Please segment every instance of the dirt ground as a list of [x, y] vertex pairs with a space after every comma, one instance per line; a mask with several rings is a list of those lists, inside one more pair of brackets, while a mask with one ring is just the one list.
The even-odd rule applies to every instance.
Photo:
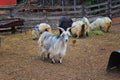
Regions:
[[[23, 33], [14, 34], [14, 35], [9, 34], [5, 35], [2, 35], [2, 41], [0, 49], [0, 80], [119, 80], [120, 78], [120, 71], [119, 69], [111, 71], [110, 73], [106, 72], [106, 68], [109, 58], [110, 55], [112, 51], [120, 49], [120, 25], [113, 25], [111, 28], [111, 29], [110, 33], [106, 33], [103, 35], [90, 35], [89, 37], [77, 39], [71, 37], [68, 43], [68, 47], [67, 50], [66, 55], [63, 59], [63, 63], [61, 64], [58, 63], [58, 62], [55, 64], [51, 64], [49, 59], [44, 60], [46, 61], [41, 61], [39, 56], [40, 56], [39, 50], [38, 49], [38, 45], [37, 41], [32, 40], [32, 37], [29, 31], [27, 34]], [[75, 45], [71, 44], [74, 39], [77, 41]]]

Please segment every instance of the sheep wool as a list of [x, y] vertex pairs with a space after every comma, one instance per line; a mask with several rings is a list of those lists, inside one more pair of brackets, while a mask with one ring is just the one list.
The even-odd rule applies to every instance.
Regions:
[[46, 23], [40, 23], [42, 24], [37, 24], [32, 31], [33, 39], [37, 39], [41, 36], [39, 35], [46, 31], [48, 32], [52, 32], [52, 29], [50, 25]]
[[103, 18], [98, 18], [93, 22], [90, 24], [90, 28], [91, 30], [98, 29], [99, 29], [105, 32], [109, 32], [109, 30], [111, 26], [112, 20], [108, 17], [101, 17]]
[[46, 31], [51, 32], [52, 32], [51, 26], [49, 24], [45, 23], [41, 23], [39, 26], [39, 30], [42, 32]]
[[82, 20], [85, 24], [85, 30], [87, 37], [90, 30], [90, 24], [89, 20], [85, 17], [84, 16]]
[[[82, 21], [75, 21], [77, 22], [73, 22], [72, 27], [74, 28], [71, 28], [71, 32], [73, 35], [77, 35], [77, 39], [78, 38], [83, 34], [82, 32], [82, 28], [85, 28], [84, 27], [84, 22]], [[76, 27], [73, 27], [74, 26]], [[84, 30], [85, 29], [83, 29], [83, 30]]]

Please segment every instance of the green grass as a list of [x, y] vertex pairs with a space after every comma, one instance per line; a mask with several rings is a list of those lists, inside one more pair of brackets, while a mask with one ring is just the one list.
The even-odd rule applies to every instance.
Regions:
[[[104, 34], [104, 32], [100, 30], [93, 30], [89, 32], [89, 35], [98, 35], [103, 36]], [[73, 34], [72, 33], [72, 37], [76, 38], [75, 37], [78, 35]]]
[[93, 30], [88, 33], [91, 35], [105, 35], [103, 34], [105, 33], [100, 30]]

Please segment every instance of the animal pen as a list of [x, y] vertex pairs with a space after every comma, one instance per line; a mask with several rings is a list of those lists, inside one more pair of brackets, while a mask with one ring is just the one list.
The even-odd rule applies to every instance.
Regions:
[[[22, 2], [25, 4], [23, 5], [18, 8], [16, 4], [16, 6], [7, 8], [1, 7], [0, 10], [8, 10], [10, 11], [8, 15], [13, 18], [17, 16], [13, 15], [16, 13], [13, 13], [14, 9], [16, 9], [19, 11], [16, 14], [18, 15], [17, 18], [22, 18], [26, 20], [24, 21], [39, 21], [44, 22], [49, 21], [54, 21], [58, 20], [61, 16], [67, 16], [73, 18], [80, 18], [84, 16], [87, 16], [85, 17], [90, 18], [90, 22], [92, 21], [91, 19], [95, 17], [102, 16], [107, 16], [111, 18], [117, 17], [120, 16], [120, 0], [91, 0], [87, 1], [87, 0], [86, 1], [80, 0], [17, 0], [19, 3]], [[26, 14], [26, 16], [22, 16], [22, 14]], [[28, 14], [32, 14], [33, 17], [32, 17]], [[53, 22], [49, 23], [51, 24]], [[4, 15], [6, 15], [5, 13]]]
[[[60, 16], [68, 16], [77, 18], [80, 17], [85, 16], [89, 17], [100, 16], [109, 16], [111, 18], [115, 17], [120, 16], [120, 0], [85, 0], [87, 1], [79, 0], [69, 0], [71, 1], [63, 0], [26, 0], [26, 5], [24, 6], [27, 6], [22, 9], [18, 11], [22, 12], [26, 12], [24, 11], [31, 12], [40, 12], [38, 13], [47, 17], [50, 16], [55, 16], [53, 17]], [[39, 7], [33, 7], [36, 3], [38, 6]], [[25, 0], [23, 0], [24, 3]], [[33, 5], [32, 6], [32, 7], [29, 6]]]
[[[85, 0], [87, 1], [79, 0], [17, 0], [18, 4], [23, 3], [25, 4], [21, 6], [23, 7], [19, 7], [18, 12], [20, 13], [19, 17], [20, 15], [21, 17], [21, 13], [26, 14], [23, 12], [31, 13], [35, 16], [37, 15], [37, 19], [39, 15], [40, 17], [40, 18], [36, 20], [44, 20], [44, 19], [46, 20], [53, 19], [51, 20], [57, 19], [61, 16], [67, 16], [73, 18], [80, 18], [84, 16], [88, 17], [89, 18], [99, 16], [107, 16], [111, 18], [120, 16], [120, 0]], [[11, 6], [10, 13], [12, 13], [15, 8]], [[32, 18], [30, 19], [30, 17], [29, 15], [29, 19], [27, 17], [27, 20], [33, 20], [35, 20], [35, 18], [34, 19]], [[12, 14], [10, 15], [14, 17], [14, 15]], [[0, 10], [2, 9], [3, 11], [3, 8], [0, 8]], [[14, 6], [17, 7], [17, 6], [18, 5]]]

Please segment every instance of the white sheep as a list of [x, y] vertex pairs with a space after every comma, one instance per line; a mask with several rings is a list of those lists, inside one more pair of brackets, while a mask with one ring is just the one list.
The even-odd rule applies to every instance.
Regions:
[[71, 33], [74, 35], [77, 35], [77, 39], [78, 38], [81, 36], [85, 36], [83, 37], [88, 36], [90, 24], [89, 20], [85, 17], [81, 18], [83, 19], [76, 20], [78, 21], [73, 22], [72, 27], [74, 26], [75, 27], [71, 29]]
[[42, 24], [38, 24], [33, 28], [32, 32], [33, 38], [34, 40], [39, 38], [40, 34], [41, 34], [46, 31], [51, 32], [52, 32], [52, 29], [50, 25], [46, 23], [40, 23]]
[[68, 38], [70, 34], [69, 31], [70, 28], [67, 28], [66, 32], [63, 28], [57, 27], [60, 29], [61, 29], [62, 32], [59, 36], [51, 33], [50, 32], [46, 32], [42, 33], [42, 34], [39, 39], [38, 41], [39, 45], [40, 48], [41, 46], [42, 50], [41, 55], [41, 59], [44, 60], [45, 58], [45, 53], [48, 53], [48, 58], [49, 56], [52, 60], [53, 65], [55, 62], [54, 58], [57, 54], [59, 57], [59, 63], [62, 63], [62, 58], [65, 56], [67, 47]]
[[91, 30], [98, 29], [99, 29], [105, 32], [109, 32], [109, 30], [111, 26], [112, 20], [108, 17], [101, 17], [103, 18], [98, 18], [90, 24], [90, 28]]

